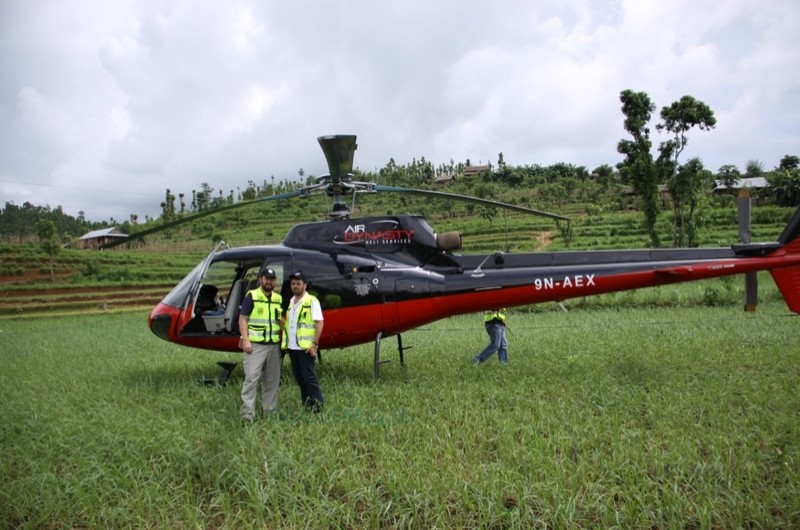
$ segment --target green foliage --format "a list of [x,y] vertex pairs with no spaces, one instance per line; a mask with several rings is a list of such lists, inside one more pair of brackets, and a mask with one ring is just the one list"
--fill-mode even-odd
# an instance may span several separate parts
[[660,240],[655,227],[658,214],[658,198],[657,173],[650,150],[652,145],[649,136],[648,122],[655,107],[646,93],[626,90],[619,95],[622,103],[622,111],[625,117],[624,124],[625,130],[634,138],[630,140],[620,140],[617,147],[618,152],[625,156],[624,161],[618,165],[623,182],[630,182],[641,201],[645,219],[645,228],[650,238],[651,246],[656,247],[660,246]]
[[662,177],[666,182],[671,195],[674,214],[673,219],[673,246],[696,246],[697,234],[695,215],[700,201],[711,180],[709,171],[705,171],[699,158],[694,158],[682,167],[677,161],[688,143],[687,132],[696,126],[701,130],[709,130],[715,127],[716,121],[713,111],[704,103],[689,96],[685,96],[661,110],[662,122],[656,125],[657,130],[670,132],[674,138],[660,144],[657,166]]
[[61,250],[61,242],[54,223],[48,219],[43,219],[37,222],[35,229],[39,243],[42,249],[49,257],[49,268],[51,282],[54,278],[54,260]]
[[655,126],[658,131],[666,131],[673,135],[673,139],[662,144],[661,152],[664,157],[672,160],[674,167],[678,166],[678,158],[688,143],[687,132],[696,126],[701,130],[709,130],[714,128],[716,124],[716,119],[712,110],[706,104],[687,95],[667,107],[663,107],[660,114],[662,122]]
[[791,170],[800,169],[800,157],[793,155],[785,155],[781,160],[779,164],[779,169],[784,169]]
[[718,172],[718,177],[727,188],[731,189],[739,181],[741,177],[741,173],[737,167],[729,164],[721,166]]
[[673,215],[673,246],[680,247],[690,247],[697,246],[698,238],[698,222],[696,218],[702,206],[707,204],[706,196],[703,192],[710,179],[709,172],[703,169],[703,165],[699,158],[694,158],[685,164],[679,167],[677,172],[668,180],[668,188],[672,197]]
[[[590,173],[585,168],[562,162],[546,166],[537,165],[509,166],[499,155],[497,169],[472,177],[463,177],[464,162],[434,165],[423,158],[401,165],[392,160],[376,172],[354,171],[358,180],[444,191],[469,196],[480,197],[567,215],[573,219],[574,233],[566,235],[550,221],[503,212],[503,224],[493,222],[499,212],[455,200],[412,197],[401,194],[358,194],[353,217],[376,215],[425,214],[436,230],[447,228],[464,231],[465,253],[495,250],[502,236],[514,243],[510,246],[516,251],[574,248],[619,248],[626,245],[649,246],[665,241],[694,245],[709,241],[700,225],[705,221],[686,216],[687,211],[704,217],[711,209],[732,207],[736,199],[728,196],[711,196],[707,207],[703,206],[710,193],[710,173],[693,167],[691,161],[669,183],[675,195],[661,204],[656,183],[659,168],[652,158],[647,119],[654,109],[646,93],[623,92],[627,127],[631,128],[632,139],[619,142],[625,159],[617,173],[611,165],[600,165]],[[225,196],[204,183],[191,196],[167,190],[162,207],[169,214],[140,224],[135,217],[118,225],[126,234],[160,227],[166,220],[204,211],[212,215],[146,237],[145,250],[174,253],[207,252],[215,241],[223,239],[233,246],[278,243],[293,224],[325,219],[331,200],[319,195],[302,201],[288,200],[261,203],[217,213],[214,208],[297,189],[302,182],[271,179],[258,183],[252,181]],[[0,242],[34,243],[33,228],[40,219],[52,219],[60,234],[72,239],[96,227],[64,215],[60,209],[38,208],[27,203],[22,208],[9,204],[0,214]],[[615,225],[604,234],[581,235],[583,214],[598,220],[619,215],[627,219],[631,210],[636,218],[645,210],[644,225],[634,218],[632,232],[619,239],[622,233]],[[793,187],[780,184],[783,177],[778,170],[776,178],[782,203],[791,204]],[[457,179],[445,188],[433,185],[433,178],[444,173],[456,175]],[[787,154],[780,164],[794,178],[794,158]],[[5,266],[14,275],[26,269],[18,264]],[[758,197],[761,204],[778,200],[775,194]],[[720,176],[736,173],[734,166],[722,166]],[[668,206],[675,208],[672,216],[663,216],[659,210]],[[638,197],[633,197],[622,183],[633,184]],[[718,240],[714,233],[712,243],[732,240],[727,234]],[[697,195],[678,196],[685,187]],[[642,195],[657,199],[653,204],[641,200]],[[725,222],[735,227],[735,213]],[[63,270],[82,276],[67,264]],[[767,225],[765,234],[771,234],[774,227]],[[94,270],[83,276],[95,277]],[[176,194],[181,203],[178,212]],[[61,221],[70,228],[61,228]]]
[[777,204],[783,206],[795,206],[800,205],[800,169],[796,168],[790,169],[779,169],[770,174],[767,179],[770,184],[768,192],[774,199]]
[[92,223],[85,220],[82,211],[78,218],[71,217],[63,212],[60,206],[51,209],[50,206],[35,206],[27,201],[21,206],[6,202],[4,208],[0,209],[0,240],[8,242],[15,242],[19,243],[32,241],[35,237],[35,228],[40,220],[46,220],[53,223],[56,233],[73,240],[91,230],[104,227],[103,223]]

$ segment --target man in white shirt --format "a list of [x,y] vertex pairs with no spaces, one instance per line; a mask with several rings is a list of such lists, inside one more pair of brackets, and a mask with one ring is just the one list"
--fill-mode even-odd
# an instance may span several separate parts
[[285,330],[283,344],[283,348],[288,351],[294,376],[300,388],[301,394],[301,401],[305,407],[314,412],[321,412],[324,400],[317,376],[315,363],[319,348],[319,341],[323,327],[323,316],[320,304],[317,298],[306,291],[307,283],[305,275],[301,272],[296,272],[290,275],[290,286],[294,296],[289,303],[285,315]]

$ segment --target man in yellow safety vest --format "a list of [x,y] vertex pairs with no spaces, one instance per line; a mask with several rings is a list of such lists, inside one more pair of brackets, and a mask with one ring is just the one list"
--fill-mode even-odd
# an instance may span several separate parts
[[273,411],[277,405],[281,366],[280,335],[283,319],[282,298],[280,294],[275,292],[276,274],[272,268],[264,268],[259,275],[259,287],[246,293],[241,306],[239,318],[239,328],[241,335],[240,346],[244,353],[243,365],[245,376],[241,393],[241,415],[243,421],[248,422],[255,420],[255,402],[259,378],[262,382],[262,408],[265,413]]
[[504,365],[508,364],[508,341],[506,335],[506,316],[505,309],[501,308],[486,312],[484,316],[484,322],[486,331],[489,336],[490,341],[486,348],[472,359],[473,364],[476,366],[484,362],[497,351],[500,363]]
[[296,272],[290,275],[290,285],[293,295],[286,311],[282,349],[288,350],[294,376],[300,388],[302,405],[312,412],[321,412],[324,400],[317,376],[315,364],[319,349],[319,342],[323,327],[323,316],[320,304],[317,298],[306,291],[307,283],[305,275],[301,272]]

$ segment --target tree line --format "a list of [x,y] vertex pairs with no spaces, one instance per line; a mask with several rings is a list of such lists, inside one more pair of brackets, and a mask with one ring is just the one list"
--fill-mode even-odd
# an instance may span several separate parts
[[[660,110],[656,131],[668,134],[669,138],[655,147],[649,133],[656,106],[645,92],[625,90],[619,94],[625,129],[630,136],[619,141],[616,149],[624,158],[614,166],[606,164],[592,169],[563,162],[547,166],[537,164],[516,166],[506,164],[502,152],[498,156],[496,164],[488,163],[480,174],[464,179],[465,170],[473,165],[470,160],[435,164],[423,157],[399,165],[393,158],[382,168],[374,172],[354,171],[356,180],[371,181],[401,187],[432,189],[442,180],[448,182],[448,191],[483,198],[515,202],[518,190],[530,191],[537,207],[560,207],[572,203],[582,204],[586,210],[600,211],[625,209],[633,206],[643,213],[643,225],[653,247],[662,246],[655,224],[664,205],[662,188],[666,187],[670,200],[673,246],[695,246],[697,241],[698,213],[708,206],[714,180],[719,180],[731,188],[740,178],[764,176],[771,186],[760,192],[762,200],[785,206],[800,205],[800,157],[785,155],[772,171],[766,172],[759,161],[751,160],[743,173],[733,164],[724,165],[715,173],[705,168],[700,157],[693,157],[682,163],[681,158],[687,148],[691,130],[710,131],[716,126],[716,117],[708,105],[687,95]],[[315,182],[315,177],[300,169],[296,180],[276,180],[274,176],[260,183],[249,180],[245,186],[226,191],[216,190],[205,182],[189,194],[166,189],[159,219],[145,218],[144,224],[173,221],[181,216],[293,190]],[[24,242],[34,237],[37,221],[48,220],[53,223],[56,236],[65,241],[74,239],[87,231],[111,225],[127,233],[137,232],[140,225],[137,214],[120,223],[112,219],[107,223],[86,221],[82,211],[76,219],[64,213],[60,206],[55,208],[35,206],[27,202],[21,207],[8,202],[0,212],[0,236],[5,241]],[[491,220],[494,214],[493,208],[482,206],[477,213]],[[443,208],[448,211],[456,206],[451,201],[444,201]],[[468,213],[475,213],[475,206],[467,205]],[[629,204],[632,191],[634,204]],[[397,199],[403,207],[403,197]]]

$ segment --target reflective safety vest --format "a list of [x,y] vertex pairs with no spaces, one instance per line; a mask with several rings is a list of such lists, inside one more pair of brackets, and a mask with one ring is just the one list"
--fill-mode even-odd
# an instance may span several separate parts
[[[313,295],[306,293],[300,302],[300,306],[296,311],[297,325],[296,338],[297,344],[300,349],[306,349],[310,348],[314,341],[315,327],[311,309],[312,305],[312,300],[317,300]],[[282,348],[287,349],[289,344],[288,339],[288,331],[291,327],[287,321],[286,326],[287,333],[284,332]],[[287,311],[287,317],[291,312]]]
[[485,323],[487,324],[493,321],[497,320],[505,325],[506,316],[505,311],[505,307],[498,310],[491,312],[486,312],[484,318]]
[[279,343],[283,311],[282,308],[282,299],[281,295],[273,292],[269,299],[261,288],[257,288],[249,291],[253,301],[253,308],[248,321],[248,339],[250,342],[267,343]]

